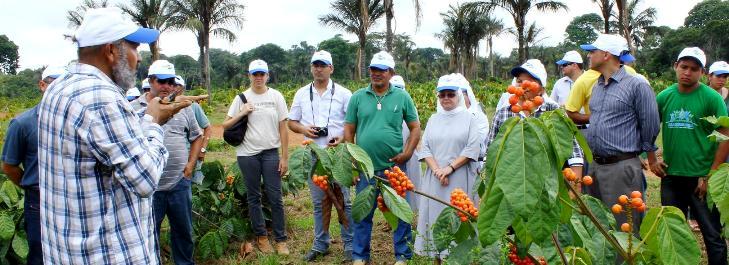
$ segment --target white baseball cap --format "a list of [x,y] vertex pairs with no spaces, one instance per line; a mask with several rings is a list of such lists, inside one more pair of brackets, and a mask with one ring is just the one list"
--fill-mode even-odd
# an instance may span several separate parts
[[681,59],[686,57],[690,57],[697,60],[702,68],[706,66],[706,56],[705,54],[700,48],[696,47],[688,47],[683,49],[677,58],[677,61]]
[[723,61],[717,61],[712,64],[709,69],[709,74],[717,75],[728,74],[729,74],[729,65],[727,62]]
[[122,39],[137,43],[150,43],[156,41],[160,33],[158,30],[145,28],[139,26],[123,15],[120,9],[112,7],[106,8],[87,9],[81,24],[74,34],[74,37],[79,47],[86,47],[110,43]]
[[141,94],[139,90],[135,87],[133,87],[126,91],[126,96],[129,100],[130,97],[137,97],[141,96]]
[[319,61],[324,63],[327,65],[333,65],[332,57],[330,53],[326,51],[322,50],[314,53],[311,59],[310,63],[315,63],[313,62]]
[[581,48],[586,51],[600,50],[605,51],[615,56],[618,56],[622,62],[627,63],[635,61],[635,59],[629,52],[627,41],[622,37],[617,35],[607,34],[600,34],[596,40],[592,44],[588,44],[580,45]]
[[390,84],[393,86],[403,89],[405,89],[405,82],[401,75],[394,75],[390,80]]
[[459,77],[455,74],[450,74],[442,76],[441,76],[438,81],[436,91],[439,92],[445,90],[459,91],[461,88],[461,83],[462,83]]
[[455,77],[459,80],[459,87],[463,90],[465,91],[471,88],[470,83],[466,78],[465,76],[464,76],[460,73],[454,73]]
[[258,59],[253,61],[249,64],[248,72],[251,74],[253,74],[257,72],[261,72],[268,73],[269,70],[266,62],[262,60]]
[[369,66],[371,68],[376,68],[381,70],[385,70],[394,69],[395,67],[394,57],[385,51],[380,51],[374,55]]
[[151,84],[150,86],[148,78],[145,78],[142,82],[142,90],[151,88]]
[[569,63],[577,63],[582,64],[583,62],[582,56],[576,51],[572,50],[574,51],[568,51],[561,60],[557,61],[556,64],[559,65],[563,65]]
[[175,82],[177,85],[186,86],[184,79],[181,76],[177,75],[175,77]]
[[41,80],[45,79],[49,77],[55,79],[64,74],[67,72],[66,68],[62,66],[47,66],[42,73],[41,78]]
[[511,71],[512,76],[517,77],[520,73],[525,72],[529,74],[533,77],[538,80],[543,87],[547,87],[547,73],[545,68],[541,61],[537,59],[530,59],[520,66],[514,67]]
[[166,60],[155,60],[150,66],[148,72],[148,76],[154,76],[158,79],[163,79],[174,78],[176,77],[174,65]]

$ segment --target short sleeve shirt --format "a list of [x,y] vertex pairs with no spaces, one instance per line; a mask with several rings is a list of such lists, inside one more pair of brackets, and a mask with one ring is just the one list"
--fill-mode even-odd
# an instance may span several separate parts
[[330,138],[343,136],[344,128],[344,121],[349,101],[352,95],[351,91],[330,80],[327,86],[327,90],[320,95],[311,84],[300,88],[295,94],[288,117],[291,120],[298,121],[305,126],[328,127],[328,136],[312,139],[318,145],[323,147],[327,145]]
[[564,106],[566,102],[573,84],[574,82],[567,76],[565,76],[555,82],[552,92],[550,97],[561,106]]
[[192,109],[194,113],[194,115],[198,123],[199,127],[204,129],[208,127],[209,127],[210,123],[202,108],[198,103],[194,102],[192,105]]
[[[585,114],[590,114],[589,104],[592,93],[592,89],[601,75],[601,73],[595,70],[589,69],[582,74],[574,83],[565,104],[565,110],[573,112],[579,112],[580,110],[584,110]],[[624,66],[625,71],[632,75],[636,74],[636,70],[628,66]]]
[[38,186],[38,161],[37,157],[38,143],[38,105],[19,115],[10,121],[6,134],[5,141],[2,152],[2,161],[7,164],[12,165],[22,165],[23,169],[23,175],[20,184],[23,187]]
[[395,165],[389,159],[402,152],[403,148],[402,125],[403,121],[409,122],[418,121],[417,111],[409,94],[403,90],[390,88],[383,96],[377,96],[370,86],[356,91],[351,97],[345,119],[345,123],[356,125],[356,143],[366,151],[373,161],[375,170],[382,170]]
[[[279,148],[281,144],[279,130],[279,122],[283,121],[287,119],[288,111],[284,97],[280,92],[272,88],[268,88],[268,90],[262,94],[255,93],[251,88],[243,92],[248,102],[254,104],[254,111],[248,114],[248,119],[247,130],[242,143],[236,147],[236,152],[237,156],[252,156],[269,149]],[[230,106],[226,116],[233,117],[241,111],[242,102],[239,96],[236,96]]]

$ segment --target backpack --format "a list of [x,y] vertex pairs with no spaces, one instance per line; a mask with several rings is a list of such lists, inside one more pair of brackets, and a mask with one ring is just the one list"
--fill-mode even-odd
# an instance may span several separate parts
[[[246,115],[233,125],[227,129],[224,130],[223,137],[225,142],[233,146],[237,146],[242,143],[247,130],[248,116]],[[244,94],[242,93],[238,95],[242,101],[242,104],[246,104],[247,100]]]

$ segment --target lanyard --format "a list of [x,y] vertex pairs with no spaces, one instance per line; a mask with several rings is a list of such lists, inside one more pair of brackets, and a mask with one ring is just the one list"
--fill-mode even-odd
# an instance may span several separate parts
[[[332,80],[331,90],[331,94],[329,108],[328,113],[326,126],[324,127],[328,127],[329,120],[331,113],[332,101],[334,96],[335,90],[335,85],[333,81]],[[315,114],[314,116],[313,99],[313,81],[310,85],[310,103],[312,114],[312,121],[314,125],[316,125]]]

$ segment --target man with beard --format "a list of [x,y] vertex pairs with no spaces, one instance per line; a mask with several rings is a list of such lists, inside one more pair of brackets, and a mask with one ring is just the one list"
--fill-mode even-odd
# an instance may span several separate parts
[[152,217],[152,197],[169,155],[163,144],[163,131],[160,125],[181,109],[190,105],[194,97],[179,97],[172,103],[154,97],[144,113],[136,113],[124,96],[125,90],[133,86],[139,59],[137,49],[140,44],[156,41],[159,31],[143,28],[124,18],[121,11],[115,8],[88,9],[80,26],[72,37],[78,46],[78,62],[69,65],[67,74],[56,79],[47,90],[39,106],[38,150],[42,243],[44,262],[50,264],[157,264],[159,259]]
[[[172,249],[172,254],[175,264],[193,264],[192,211],[191,177],[194,170],[202,142],[202,131],[198,124],[191,105],[177,113],[166,123],[161,127],[164,131],[164,144],[169,154],[164,172],[159,180],[157,191],[153,194],[153,207],[156,237],[159,243],[160,230],[163,220],[167,215],[170,228],[170,241]],[[137,112],[143,111],[149,106],[149,102],[156,97],[165,98],[170,97],[173,93],[180,94],[176,85],[176,78],[174,66],[166,60],[157,60],[149,66],[148,77],[151,87],[150,91],[141,96],[130,104]]]

